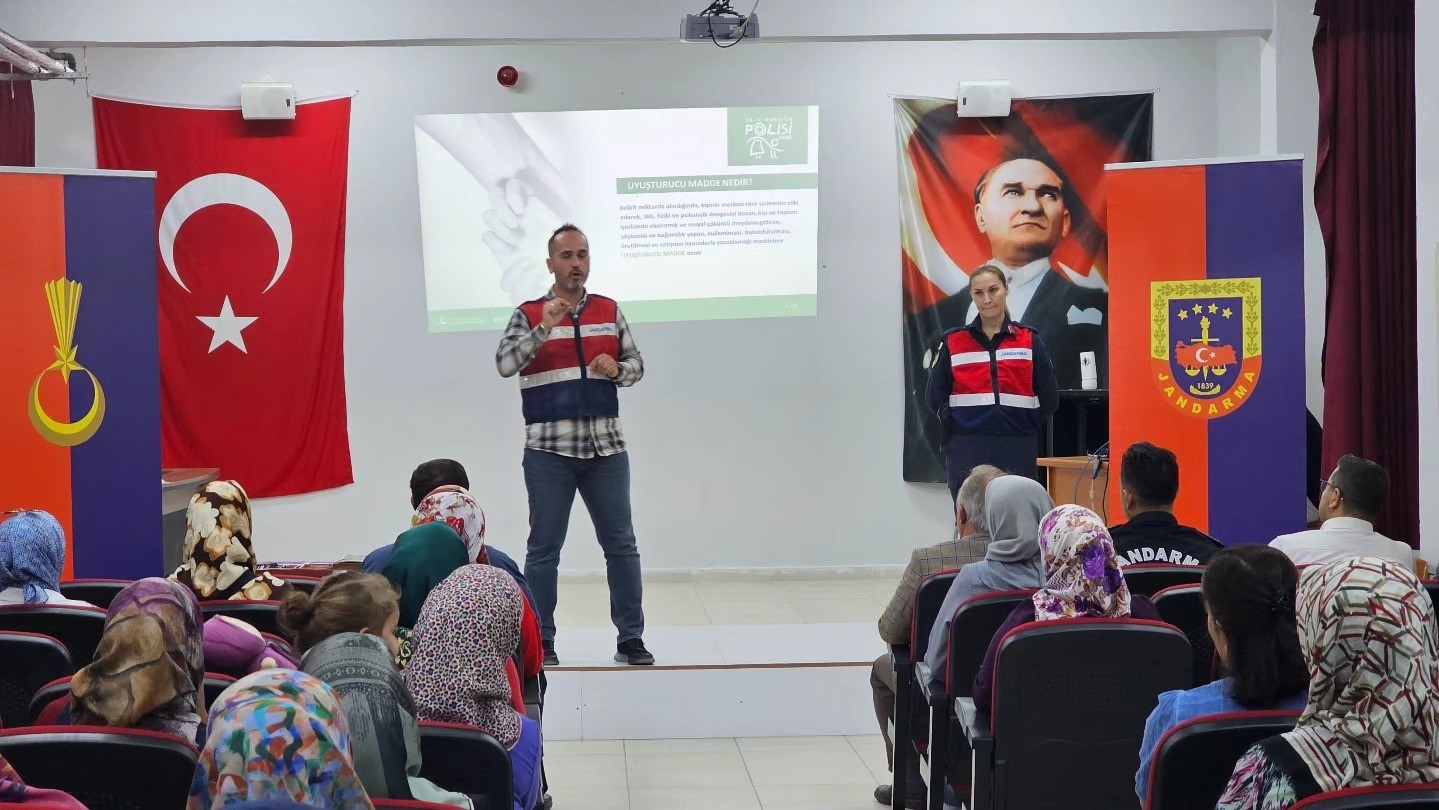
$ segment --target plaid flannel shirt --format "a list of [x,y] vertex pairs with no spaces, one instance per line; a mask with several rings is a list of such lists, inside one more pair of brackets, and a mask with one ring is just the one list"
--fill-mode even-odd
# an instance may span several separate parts
[[990,541],[988,534],[977,534],[966,538],[951,540],[915,550],[904,572],[900,583],[878,622],[879,635],[888,644],[910,644],[913,604],[921,582],[925,577],[942,572],[956,570],[967,564],[983,560]]
[[[616,455],[627,450],[620,419],[616,417],[588,417],[531,424],[526,424],[526,448],[575,458],[589,458]],[[517,307],[499,344],[496,355],[496,365],[501,376],[510,377],[520,373],[532,361],[548,338],[547,332],[538,324],[532,328],[525,314]],[[619,372],[614,381],[621,388],[631,386],[642,378],[644,372],[643,361],[624,316],[617,308],[616,322],[620,351],[617,360]],[[587,292],[573,312],[577,317],[588,302]],[[543,299],[552,300],[555,296],[552,289]]]

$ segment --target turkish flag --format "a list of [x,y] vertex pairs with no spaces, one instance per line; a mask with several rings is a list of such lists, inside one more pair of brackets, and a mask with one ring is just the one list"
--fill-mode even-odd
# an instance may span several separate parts
[[156,171],[160,286],[159,299],[163,408],[163,461],[166,467],[219,467],[222,476],[240,481],[253,497],[291,495],[353,483],[347,425],[343,348],[344,245],[350,99],[300,105],[295,121],[245,121],[238,110],[185,109],[98,99],[93,101],[99,168]]

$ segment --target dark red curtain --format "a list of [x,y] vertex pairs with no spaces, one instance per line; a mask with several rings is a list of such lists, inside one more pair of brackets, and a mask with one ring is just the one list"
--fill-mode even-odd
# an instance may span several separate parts
[[1314,48],[1320,103],[1315,203],[1327,255],[1327,319],[1323,367],[1325,390],[1323,466],[1326,476],[1341,455],[1350,452],[1382,464],[1391,474],[1392,490],[1388,512],[1378,529],[1392,537],[1418,546],[1418,463],[1414,69],[1414,0],[1319,0],[1314,10],[1319,19]]
[[[30,81],[0,81],[0,165],[19,166],[35,166],[34,106]],[[0,73],[9,73],[12,67],[7,63],[0,63]]]

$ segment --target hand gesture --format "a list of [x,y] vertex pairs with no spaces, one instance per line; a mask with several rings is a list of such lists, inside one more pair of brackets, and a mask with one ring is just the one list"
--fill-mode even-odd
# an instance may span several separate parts
[[544,305],[542,312],[542,324],[547,332],[553,330],[569,313],[572,309],[572,305],[563,298],[556,297]]
[[606,353],[598,356],[590,363],[589,368],[591,373],[602,376],[609,379],[613,379],[617,377],[619,373],[619,368],[615,359]]

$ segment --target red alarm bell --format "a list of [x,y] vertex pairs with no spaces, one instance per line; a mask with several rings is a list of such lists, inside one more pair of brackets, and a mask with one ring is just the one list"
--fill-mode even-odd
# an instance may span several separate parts
[[513,66],[506,65],[501,67],[497,73],[497,80],[503,87],[512,88],[518,83],[519,77],[519,71]]

